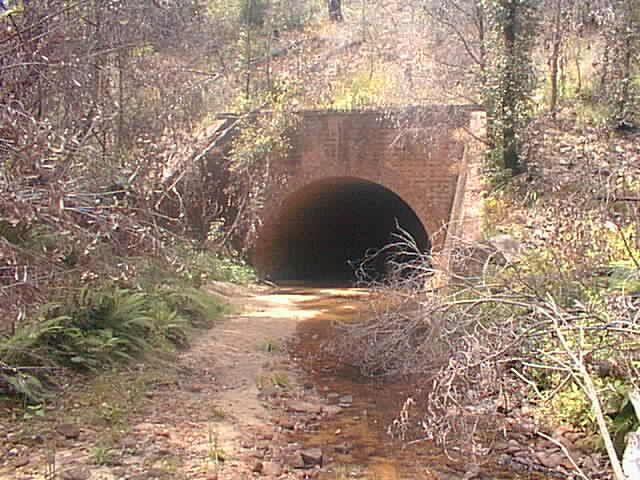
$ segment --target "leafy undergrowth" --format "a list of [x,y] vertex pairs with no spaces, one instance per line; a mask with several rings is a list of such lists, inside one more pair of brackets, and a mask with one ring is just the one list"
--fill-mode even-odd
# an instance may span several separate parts
[[101,370],[124,362],[129,363],[149,353],[170,351],[188,346],[190,334],[194,329],[208,328],[225,309],[213,297],[193,287],[164,285],[146,291],[120,287],[113,283],[100,286],[80,289],[56,303],[45,304],[36,318],[0,341],[0,385],[6,393],[19,396],[30,403],[44,401],[52,391],[60,387],[61,373],[66,371],[89,372]]
[[152,256],[132,257],[105,262],[94,280],[47,289],[48,301],[30,311],[29,317],[18,322],[0,338],[0,394],[18,399],[26,405],[46,401],[68,381],[69,375],[95,373],[120,365],[129,365],[142,358],[187,347],[191,336],[199,329],[210,328],[227,308],[220,300],[199,289],[210,280],[233,281],[237,283],[250,283],[255,277],[247,266],[213,252],[194,249],[184,242],[182,247],[173,246],[169,262],[166,257]]

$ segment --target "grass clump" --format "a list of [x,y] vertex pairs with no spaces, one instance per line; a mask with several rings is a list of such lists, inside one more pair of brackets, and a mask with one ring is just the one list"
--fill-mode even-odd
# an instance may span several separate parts
[[291,381],[287,373],[283,371],[274,371],[269,373],[265,373],[259,376],[256,382],[259,389],[263,389],[269,387],[276,387],[282,389],[289,389],[291,386]]
[[224,462],[228,459],[228,454],[225,452],[220,444],[218,435],[217,430],[216,432],[209,423],[208,432],[208,437],[207,454],[208,460],[215,464],[217,466]]
[[259,352],[260,351],[266,353],[278,353],[282,350],[279,344],[276,342],[269,340],[266,341],[258,345]]
[[150,352],[165,352],[188,347],[191,331],[212,327],[213,321],[226,311],[226,307],[219,299],[200,290],[200,286],[212,280],[228,281],[244,284],[252,283],[255,277],[250,267],[234,258],[197,248],[190,242],[177,242],[161,256],[113,258],[110,264],[114,267],[85,277],[83,286],[66,285],[58,290],[55,296],[10,331],[0,335],[0,394],[21,398],[27,402],[41,403],[56,382],[55,378],[63,370],[86,373],[101,370],[137,359]]
[[104,466],[111,465],[114,459],[116,452],[110,448],[102,446],[98,446],[93,449],[92,454],[94,461],[97,466]]

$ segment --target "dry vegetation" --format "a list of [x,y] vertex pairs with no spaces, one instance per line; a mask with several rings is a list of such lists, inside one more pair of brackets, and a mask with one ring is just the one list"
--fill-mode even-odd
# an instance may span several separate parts
[[[343,4],[345,23],[327,22],[324,5],[312,1],[250,2],[145,1],[6,2],[0,16],[0,302],[2,338],[0,368],[6,386],[35,399],[40,392],[38,384],[16,384],[29,369],[59,368],[87,350],[53,351],[56,362],[42,361],[41,355],[60,339],[43,331],[37,357],[29,354],[36,345],[15,343],[15,333],[58,317],[73,318],[74,332],[87,323],[86,311],[118,311],[121,292],[146,295],[136,307],[138,317],[168,318],[171,312],[149,311],[149,305],[171,283],[188,289],[213,276],[232,271],[217,255],[245,245],[259,215],[271,150],[287,150],[282,134],[291,126],[291,111],[307,108],[378,108],[427,103],[475,103],[489,109],[486,217],[488,237],[501,230],[517,238],[524,251],[516,260],[492,262],[473,245],[459,245],[459,263],[468,267],[450,274],[453,287],[424,295],[422,279],[400,272],[392,286],[379,286],[387,297],[372,322],[345,329],[349,347],[334,347],[367,375],[420,377],[415,398],[421,414],[403,412],[392,428],[403,437],[426,434],[446,444],[453,432],[475,432],[477,415],[496,417],[524,402],[536,402],[548,421],[571,421],[587,431],[632,431],[638,422],[617,418],[638,378],[640,149],[638,130],[638,1],[600,2],[546,1],[529,27],[522,70],[518,70],[517,119],[510,118],[504,90],[505,42],[494,10],[505,2],[434,1]],[[206,161],[207,129],[216,126],[215,115],[229,110],[243,118],[259,108],[275,111],[272,124],[255,125],[237,140],[215,179],[204,179],[197,169],[186,175],[186,164]],[[85,367],[109,352],[135,353],[138,338],[154,330],[157,342],[181,344],[184,321],[138,325],[120,351],[100,328],[101,352],[78,363]],[[504,152],[504,119],[513,120],[525,173],[511,180],[499,160]],[[416,274],[426,279],[433,273],[431,264],[416,257]],[[589,413],[598,404],[610,418],[605,426]],[[88,285],[96,296],[77,294]],[[184,302],[164,306],[177,312]]]
[[[638,246],[640,157],[640,137],[575,124],[572,109],[565,109],[554,119],[547,117],[534,122],[531,146],[530,173],[485,198],[488,239],[500,232],[508,232],[521,252],[496,249],[490,241],[470,245],[458,242],[451,272],[434,271],[426,257],[415,277],[375,286],[382,292],[373,306],[377,316],[364,324],[343,326],[342,341],[332,347],[345,361],[359,366],[364,375],[412,378],[416,390],[389,432],[406,440],[428,437],[480,462],[504,427],[505,415],[534,404],[541,431],[566,422],[593,437],[593,445],[602,445],[597,438],[612,438],[612,447],[620,456],[624,447],[624,434],[637,429],[638,421],[628,411],[628,393],[638,387],[640,352],[639,250]],[[448,288],[424,292],[434,273],[450,277]],[[416,251],[405,241],[407,252]]]

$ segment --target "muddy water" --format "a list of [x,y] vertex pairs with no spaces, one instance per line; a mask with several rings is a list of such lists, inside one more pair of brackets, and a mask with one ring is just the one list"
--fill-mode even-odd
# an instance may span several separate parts
[[478,477],[470,474],[471,466],[460,460],[454,460],[428,440],[418,439],[408,443],[395,439],[386,432],[401,409],[403,404],[411,394],[408,385],[383,383],[361,377],[355,368],[340,364],[322,352],[322,344],[335,335],[334,322],[354,322],[366,315],[369,292],[360,289],[289,288],[281,290],[283,294],[294,298],[298,307],[309,314],[308,319],[301,323],[291,347],[292,354],[305,373],[306,382],[331,403],[341,403],[345,408],[342,413],[325,420],[298,434],[296,440],[306,448],[321,447],[333,467],[333,471],[320,475],[322,480],[354,478],[382,480],[397,480],[404,479],[447,480],[471,478],[482,479],[517,479],[538,480],[546,478],[537,474],[526,474],[505,470],[493,460],[484,458]]

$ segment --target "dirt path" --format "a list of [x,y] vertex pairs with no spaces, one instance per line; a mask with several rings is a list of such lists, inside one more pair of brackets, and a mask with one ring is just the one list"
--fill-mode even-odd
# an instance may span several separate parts
[[289,443],[290,433],[305,424],[340,412],[340,407],[326,405],[301,383],[300,375],[284,351],[285,344],[301,321],[315,317],[320,311],[308,306],[310,300],[341,295],[340,291],[319,292],[312,295],[304,291],[274,294],[267,290],[252,292],[222,284],[210,286],[211,292],[231,302],[240,313],[232,315],[194,341],[191,348],[178,356],[177,364],[149,372],[140,367],[140,373],[118,374],[91,387],[90,392],[76,392],[48,411],[35,413],[43,418],[9,422],[5,427],[0,479],[23,479],[60,478],[65,480],[110,479],[242,479],[257,475],[266,478],[311,478],[323,460],[321,451]]

